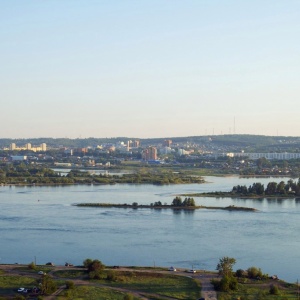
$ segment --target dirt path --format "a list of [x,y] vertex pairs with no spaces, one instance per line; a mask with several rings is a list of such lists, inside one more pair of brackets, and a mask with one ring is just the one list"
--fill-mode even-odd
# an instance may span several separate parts
[[202,297],[204,297],[206,299],[213,300],[217,300],[217,294],[214,289],[213,285],[211,284],[211,280],[219,277],[215,274],[205,273],[200,273],[202,274],[198,274],[197,279],[201,282],[202,288],[202,293],[201,291]]

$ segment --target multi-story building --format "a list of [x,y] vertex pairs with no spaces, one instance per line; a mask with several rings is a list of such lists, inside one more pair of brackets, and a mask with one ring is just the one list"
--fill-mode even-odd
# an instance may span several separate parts
[[147,148],[143,151],[142,156],[142,158],[147,161],[150,160],[157,160],[157,148],[152,146],[151,146]]
[[171,147],[172,141],[173,140],[168,139],[170,140],[164,140],[163,145],[163,146],[167,147]]
[[140,141],[138,140],[134,140],[133,143],[133,147],[136,148],[140,147]]
[[9,149],[10,150],[15,150],[16,148],[16,144],[15,143],[11,143]]
[[32,146],[31,143],[28,143],[23,146],[19,147],[17,147],[15,143],[11,143],[9,147],[9,150],[19,150],[17,151],[24,150],[29,150],[34,152],[45,151],[43,152],[47,151],[47,148],[46,143],[43,143],[39,146]]
[[272,152],[274,153],[248,153],[241,152],[237,153],[227,153],[226,156],[233,157],[247,157],[254,160],[257,159],[261,158],[272,159],[284,160],[295,159],[299,159],[300,157],[300,153],[287,153],[289,152],[278,153]]

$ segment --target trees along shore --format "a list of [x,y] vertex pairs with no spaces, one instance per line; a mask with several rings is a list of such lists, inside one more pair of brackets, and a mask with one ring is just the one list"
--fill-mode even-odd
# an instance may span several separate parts
[[20,185],[61,185],[84,184],[152,184],[156,185],[179,184],[204,183],[205,182],[202,177],[189,175],[182,172],[175,173],[171,171],[142,172],[138,172],[131,174],[123,174],[122,176],[105,174],[91,174],[87,171],[75,170],[77,169],[72,170],[65,176],[60,174],[60,173],[48,168],[40,166],[35,166],[25,165],[24,163],[16,166],[10,166],[0,167],[0,184],[7,185],[17,184]]
[[220,191],[205,193],[196,193],[184,195],[181,196],[204,197],[225,197],[240,198],[244,197],[249,198],[262,198],[266,197],[287,198],[291,198],[300,197],[300,178],[297,182],[291,179],[286,182],[282,181],[278,183],[276,182],[269,182],[265,189],[264,184],[259,183],[254,183],[248,187],[245,185],[240,185],[234,186],[230,192],[224,192]]

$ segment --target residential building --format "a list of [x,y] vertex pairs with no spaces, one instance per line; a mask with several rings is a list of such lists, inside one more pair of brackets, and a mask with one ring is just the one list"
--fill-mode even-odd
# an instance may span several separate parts
[[157,160],[157,148],[152,146],[149,147],[145,149],[144,150],[142,154],[142,158],[147,161],[150,160]]

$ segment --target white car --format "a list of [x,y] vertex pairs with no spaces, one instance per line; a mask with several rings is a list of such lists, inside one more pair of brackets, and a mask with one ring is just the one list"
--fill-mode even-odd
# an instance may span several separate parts
[[176,268],[175,269],[172,265],[169,269],[169,271],[172,271],[176,272],[177,271]]
[[186,272],[190,273],[196,273],[196,270],[192,269],[191,269]]
[[39,271],[38,273],[39,275],[43,275],[46,274],[42,271]]
[[26,289],[22,287],[17,290],[18,292],[22,292]]

